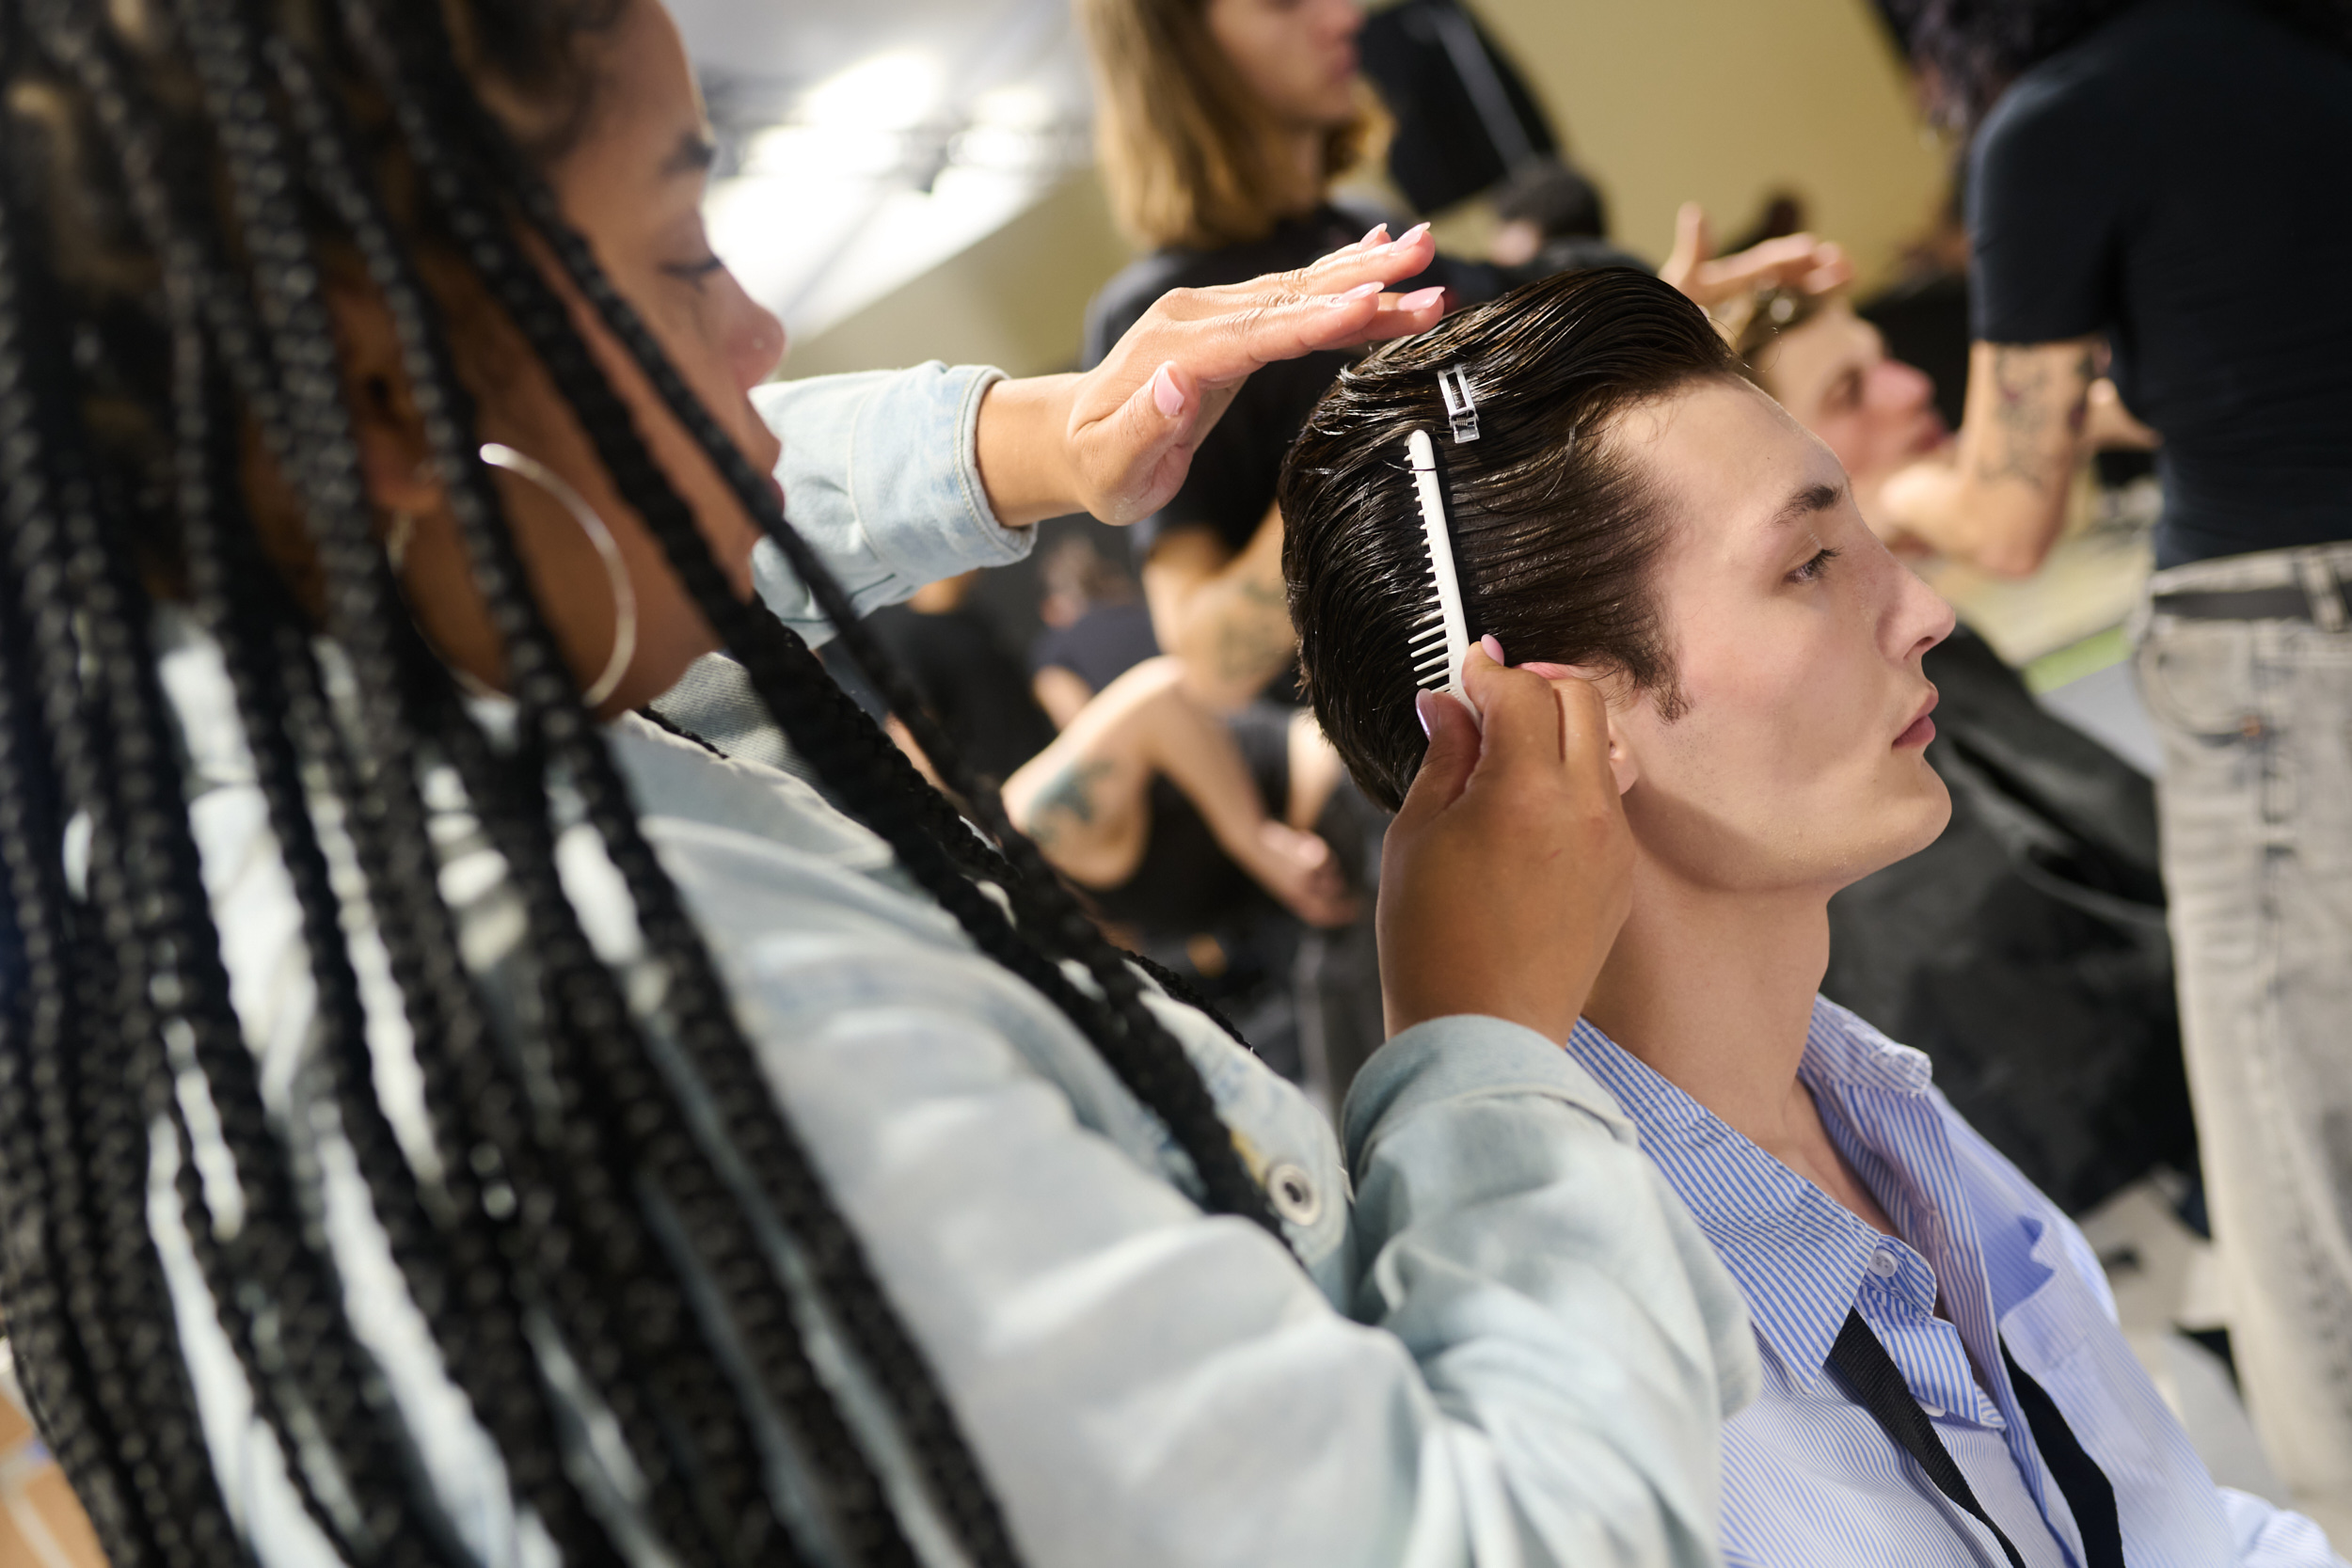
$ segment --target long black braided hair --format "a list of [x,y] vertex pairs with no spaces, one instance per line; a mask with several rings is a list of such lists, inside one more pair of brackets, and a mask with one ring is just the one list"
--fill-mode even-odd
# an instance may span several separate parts
[[[548,368],[616,483],[789,739],[983,949],[1057,1003],[1171,1134],[1206,1206],[1279,1230],[1203,1086],[1136,978],[930,725],[835,583],[564,220],[538,169],[562,138],[522,149],[477,94],[483,75],[584,117],[594,103],[580,47],[634,0],[4,0],[0,8],[0,861],[24,974],[0,1002],[0,1287],[26,1394],[114,1562],[174,1568],[246,1556],[207,1456],[154,1224],[177,1225],[311,1524],[353,1564],[466,1562],[388,1386],[351,1327],[311,1142],[279,1125],[292,1117],[339,1132],[450,1377],[501,1455],[510,1489],[570,1564],[640,1560],[642,1527],[688,1568],[801,1562],[914,1563],[912,1509],[975,1565],[1017,1560],[1008,1528],[951,1408],[760,1071],[701,936],[643,835],[618,771],[546,626],[476,448],[473,402],[416,258],[425,246],[461,261]],[[155,604],[176,598],[218,649],[300,924],[315,1016],[290,1104],[269,1100],[229,990],[152,641]],[[518,712],[511,737],[485,734],[409,622],[370,510],[323,290],[330,265],[361,274],[384,301]],[[543,244],[778,546],[991,837],[980,836],[830,681],[795,633],[738,598],[523,241]],[[441,884],[423,779],[453,769],[523,913],[516,1003],[501,1012],[469,962]],[[635,1004],[590,944],[556,872],[550,784],[570,789],[628,889],[661,997]],[[378,1101],[352,930],[379,941],[421,1079],[426,1134],[405,1142]],[[289,572],[250,513],[245,474],[255,440],[298,498],[309,556]],[[853,1420],[807,1352],[813,1323],[839,1335],[888,1404],[892,1434]],[[580,1460],[580,1388],[627,1449],[643,1520]],[[878,1443],[913,1456],[917,1496],[881,1479]]]

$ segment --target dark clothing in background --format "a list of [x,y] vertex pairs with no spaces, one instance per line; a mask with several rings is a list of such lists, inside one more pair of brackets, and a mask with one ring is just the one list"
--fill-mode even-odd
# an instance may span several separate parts
[[[1354,354],[1331,351],[1269,365],[1251,374],[1196,453],[1184,484],[1166,507],[1133,526],[1136,560],[1144,561],[1164,531],[1189,526],[1207,527],[1236,552],[1248,545],[1274,501],[1280,463],[1313,407]],[[1094,366],[1158,297],[1171,289],[1232,284],[1272,272],[1298,268],[1359,239],[1376,218],[1327,204],[1304,216],[1281,222],[1262,241],[1213,250],[1165,249],[1136,261],[1110,280],[1092,301],[1088,313],[1084,364]],[[1440,256],[1420,277],[1390,285],[1397,293],[1440,284],[1454,291],[1460,304],[1481,303],[1501,292],[1502,278],[1490,265]]]
[[[1165,775],[1154,775],[1149,787],[1150,826],[1142,857],[1130,878],[1114,887],[1086,889],[1087,895],[1105,918],[1153,934],[1184,936],[1213,929],[1245,905],[1263,904],[1269,911],[1279,907],[1228,856],[1188,798]],[[1269,816],[1279,819],[1287,808],[1289,785],[1288,709],[1259,703],[1229,716],[1227,724]]]
[[1932,1058],[1936,1084],[1964,1117],[2067,1212],[2079,1214],[2158,1164],[2194,1173],[2198,1156],[2182,1055],[2151,782],[2103,746],[2045,711],[1982,640],[1963,627],[1925,657],[1925,672],[1939,689],[1938,735],[1926,754],[1952,794],[1952,821],[1931,847],[1842,891],[1831,900],[1831,959],[1822,992]]
[[977,773],[999,783],[1052,741],[1056,733],[1050,720],[1037,704],[1022,663],[1000,644],[987,619],[969,608],[929,615],[899,605],[878,610],[865,623],[907,675],[931,715]]
[[1098,693],[1127,670],[1159,653],[1147,606],[1139,603],[1093,605],[1069,626],[1042,629],[1031,643],[1029,663],[1032,673],[1052,666],[1069,670]]
[[2165,438],[2158,461],[2167,504],[2156,536],[2157,565],[2352,537],[2352,297],[2336,276],[2352,249],[2352,59],[2232,0],[2147,0],[2022,75],[1988,115],[1972,147],[1968,191],[1975,337],[1993,343],[2037,344],[2106,331],[2115,351],[2114,377],[2128,407]]

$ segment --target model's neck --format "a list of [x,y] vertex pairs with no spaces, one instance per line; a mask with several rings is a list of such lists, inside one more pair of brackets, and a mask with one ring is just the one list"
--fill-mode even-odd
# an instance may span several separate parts
[[1637,868],[1632,911],[1596,984],[1585,1015],[1612,1039],[1767,1151],[1788,1148],[1818,1125],[1798,1082],[1815,998],[1828,958],[1827,891],[1735,894],[1693,887],[1645,859]]

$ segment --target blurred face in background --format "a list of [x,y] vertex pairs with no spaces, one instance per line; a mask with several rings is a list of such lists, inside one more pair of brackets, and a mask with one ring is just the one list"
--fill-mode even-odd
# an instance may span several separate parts
[[1209,0],[1204,10],[1208,28],[1246,86],[1280,127],[1295,131],[1327,131],[1347,125],[1357,112],[1358,56],[1355,40],[1365,18],[1358,0]]
[[1800,325],[1784,332],[1765,349],[1757,368],[1767,389],[1798,422],[1820,437],[1840,461],[1851,480],[1855,501],[1866,517],[1872,515],[1883,484],[1896,470],[1948,443],[1951,435],[1934,404],[1932,380],[1916,367],[1889,357],[1878,329],[1857,316],[1844,299],[1833,299]]

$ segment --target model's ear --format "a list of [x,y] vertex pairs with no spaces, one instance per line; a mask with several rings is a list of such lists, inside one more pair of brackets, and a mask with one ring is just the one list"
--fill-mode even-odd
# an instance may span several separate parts
[[1618,709],[1613,705],[1608,707],[1609,761],[1617,791],[1622,796],[1631,789],[1641,777],[1639,764],[1628,741]]
[[[1617,792],[1622,796],[1633,786],[1640,777],[1639,766],[1631,749],[1617,702],[1610,701],[1604,704],[1608,716],[1609,762]],[[1572,679],[1589,681],[1603,678],[1598,673],[1586,667],[1564,665],[1546,661],[1528,661],[1518,667],[1551,680]],[[1615,683],[1601,687],[1605,697],[1611,693]]]
[[405,367],[397,329],[380,293],[363,281],[330,277],[324,291],[340,353],[343,395],[358,443],[363,477],[372,503],[385,513],[425,514],[441,507],[444,492],[431,460],[430,445]]

